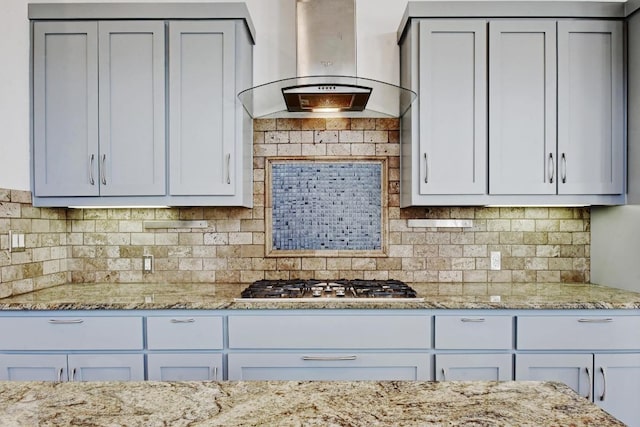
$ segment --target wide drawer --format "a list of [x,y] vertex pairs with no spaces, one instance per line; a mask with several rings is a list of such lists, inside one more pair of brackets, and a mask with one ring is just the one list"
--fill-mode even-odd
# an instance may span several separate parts
[[615,350],[640,349],[640,316],[626,316],[587,315],[583,316],[517,316],[517,348],[537,350],[548,349],[579,350]]
[[354,315],[350,316],[340,315],[292,315],[264,315],[230,316],[228,320],[229,334],[229,348],[238,349],[355,349],[423,349],[430,348],[431,327],[430,316],[408,315]]
[[473,315],[457,316],[449,316],[444,315],[435,317],[435,348],[440,349],[467,349],[471,350],[480,349],[511,349],[513,344],[513,318],[510,316],[477,316]]
[[426,381],[431,380],[431,357],[425,353],[402,353],[324,352],[313,352],[277,353],[229,353],[228,358],[228,380],[343,380],[347,381],[370,380],[405,380],[409,381],[418,380]]
[[166,317],[156,316],[147,318],[147,345],[149,349],[156,350],[167,349],[165,350],[180,349],[223,349],[223,334],[222,317],[214,316],[176,316]]
[[0,350],[138,350],[143,348],[142,317],[94,317],[72,316],[57,316],[53,315],[45,317],[0,317]]

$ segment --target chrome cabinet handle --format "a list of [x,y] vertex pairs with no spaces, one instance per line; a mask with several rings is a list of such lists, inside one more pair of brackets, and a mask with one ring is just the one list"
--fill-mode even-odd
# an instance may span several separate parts
[[76,368],[73,368],[71,371],[70,381],[72,382],[75,381]]
[[64,368],[59,368],[57,378],[57,382],[62,382],[62,377],[64,370]]
[[349,355],[347,356],[302,356],[302,360],[309,361],[337,361],[352,360],[356,360],[358,356],[354,355]]
[[227,184],[231,184],[230,173],[230,165],[231,155],[229,152],[226,156],[226,182]]
[[484,318],[461,318],[461,322],[467,322],[480,323],[485,322],[486,319]]
[[582,318],[578,319],[579,324],[580,323],[609,323],[613,322],[613,318],[592,318],[594,319],[588,318]]
[[425,175],[424,182],[427,183],[428,183],[428,157],[426,151],[424,154],[424,171]]
[[600,371],[602,375],[603,379],[603,389],[602,393],[599,397],[599,399],[600,401],[604,401],[606,396],[606,372],[604,368],[605,367],[600,367]]
[[215,380],[219,379],[218,378],[218,370],[217,366],[214,366],[212,369],[212,378]]
[[195,319],[194,318],[182,319],[178,319],[172,318],[170,321],[170,322],[175,324],[184,323],[195,323]]
[[442,368],[442,381],[446,381],[446,369],[444,368]]
[[567,173],[567,162],[566,158],[565,153],[562,153],[561,158],[563,167],[562,170],[562,178],[561,176],[562,183],[566,183]]
[[95,158],[94,154],[92,154],[90,155],[89,164],[89,173],[90,179],[89,181],[91,185],[95,185],[94,174],[93,172],[94,168],[94,158]]
[[53,324],[81,324],[85,321],[82,319],[50,319],[49,318],[48,323]]
[[549,153],[549,172],[550,170],[549,176],[549,180],[550,184],[553,184],[555,175],[555,166],[553,160],[553,153]]
[[592,394],[591,390],[593,389],[593,381],[590,369],[588,368],[590,367],[586,367],[586,374],[587,372],[589,386],[588,391],[586,398],[587,398],[590,402],[592,398]]
[[103,154],[102,159],[100,174],[101,176],[101,181],[103,185],[106,185],[107,184],[106,175],[106,154]]

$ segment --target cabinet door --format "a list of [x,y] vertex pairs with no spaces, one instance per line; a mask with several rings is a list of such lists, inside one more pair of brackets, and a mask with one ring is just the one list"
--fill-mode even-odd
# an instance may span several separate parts
[[236,187],[233,166],[236,162],[234,149],[235,143],[235,114],[236,108],[235,65],[235,27],[232,21],[181,21],[170,23],[169,31],[170,151],[170,195],[233,195]]
[[97,162],[102,196],[116,195],[127,196],[165,194],[165,97],[164,24],[160,21],[106,21],[99,23],[99,88],[100,150]]
[[489,89],[489,188],[491,194],[556,194],[556,24],[552,21],[497,21],[490,23],[489,32]]
[[559,171],[558,192],[562,194],[619,194],[623,192],[624,162],[623,31],[622,22],[610,21],[559,21],[558,26],[558,139]]
[[591,400],[592,392],[593,370],[593,354],[517,354],[515,363],[516,369],[515,376],[515,380],[558,381],[564,383],[583,396]]
[[96,22],[36,22],[33,27],[33,162],[34,192],[36,196],[95,196],[99,194],[98,178],[95,171],[98,160],[98,41]]
[[416,353],[342,353],[310,352],[306,353],[232,353],[228,355],[228,372],[229,380],[347,380],[351,381],[364,380],[430,380],[430,370],[431,365],[429,355]]
[[67,381],[67,356],[63,354],[0,354],[0,380],[25,381]]
[[148,379],[154,381],[197,381],[222,380],[222,354],[214,354],[172,353],[170,354],[148,354],[147,361]]
[[640,407],[637,403],[640,395],[640,354],[595,354],[594,401],[605,410],[628,425],[634,427],[640,426]]
[[436,381],[454,380],[455,381],[469,381],[473,380],[490,381],[503,381],[512,380],[513,376],[513,368],[512,355],[508,354],[439,354],[435,355]]
[[142,354],[86,354],[80,355],[78,354],[68,355],[69,381],[140,381],[144,380],[144,358]]
[[420,76],[420,144],[419,159],[414,159],[417,164],[420,194],[486,194],[487,181],[487,135],[486,28],[486,21],[440,21],[422,20],[420,24],[419,72]]

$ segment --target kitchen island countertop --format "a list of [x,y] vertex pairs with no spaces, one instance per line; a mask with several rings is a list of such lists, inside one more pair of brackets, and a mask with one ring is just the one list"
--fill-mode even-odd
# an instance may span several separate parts
[[362,309],[523,309],[640,309],[640,294],[610,287],[588,284],[530,283],[435,283],[411,284],[422,300],[410,301],[379,300],[374,302],[365,299],[347,301],[325,298],[310,302],[301,302],[294,299],[268,301],[236,300],[247,284],[182,284],[160,283],[151,284],[133,283],[95,283],[91,284],[68,284],[40,290],[7,298],[0,299],[0,310],[84,310],[117,309],[311,309],[341,308]]
[[253,382],[81,382],[53,383],[31,382],[0,382],[0,419],[5,426],[47,425],[138,426],[168,425],[175,426],[250,426],[255,425],[358,426],[423,425],[440,426],[472,425],[477,426],[625,426],[609,414],[580,396],[563,384],[550,382],[398,382],[257,381]]

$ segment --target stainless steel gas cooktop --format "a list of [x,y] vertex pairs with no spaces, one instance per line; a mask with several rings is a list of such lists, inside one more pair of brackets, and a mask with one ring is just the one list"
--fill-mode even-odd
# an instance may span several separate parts
[[338,300],[375,300],[382,299],[392,301],[418,301],[423,299],[417,297],[416,291],[403,282],[395,280],[339,280],[331,281],[309,280],[261,280],[253,283],[243,291],[241,300],[261,300],[292,299],[298,301],[322,301],[327,299]]

